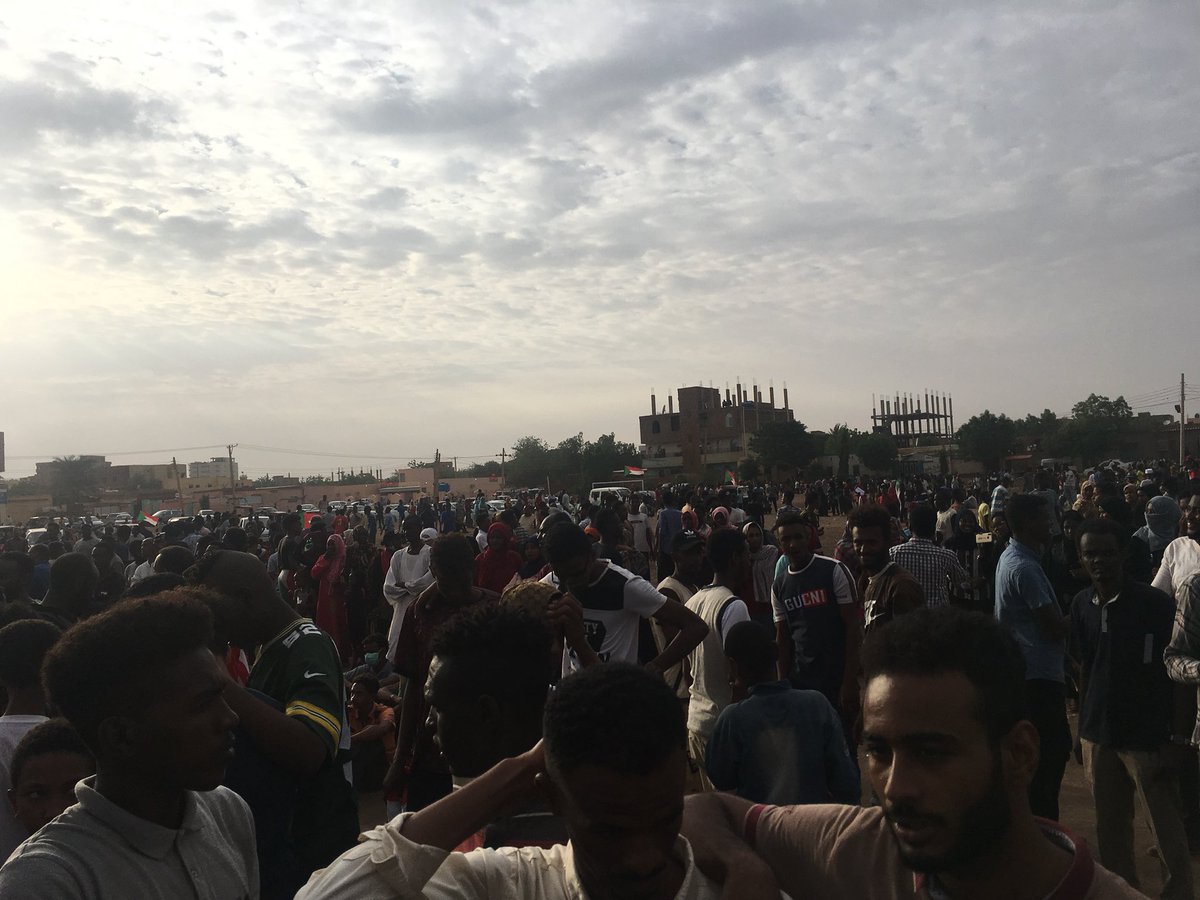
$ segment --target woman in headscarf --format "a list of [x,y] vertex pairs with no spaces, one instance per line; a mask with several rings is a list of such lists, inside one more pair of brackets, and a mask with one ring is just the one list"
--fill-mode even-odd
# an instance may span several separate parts
[[522,581],[535,579],[545,566],[547,561],[542,551],[540,538],[536,535],[526,540],[523,549],[523,561],[518,573],[519,577]]
[[711,513],[712,530],[715,531],[730,527],[730,513],[727,507],[721,506],[716,506]]
[[521,556],[514,548],[513,532],[504,522],[494,522],[487,530],[487,548],[475,558],[474,586],[493,591],[500,594],[507,588],[519,571],[523,562]]
[[1144,514],[1146,525],[1136,531],[1134,535],[1147,543],[1151,552],[1152,564],[1156,569],[1161,563],[1164,552],[1168,544],[1178,536],[1179,522],[1182,517],[1182,510],[1175,500],[1166,496],[1155,496],[1147,502]]
[[775,575],[775,568],[780,555],[779,547],[765,543],[763,528],[757,523],[751,520],[743,526],[742,531],[746,538],[751,560],[750,585],[741,588],[740,596],[747,605],[752,618],[769,628],[773,627],[773,619],[771,603],[771,590]]
[[325,551],[311,567],[311,578],[317,584],[318,590],[314,620],[316,625],[328,634],[334,641],[344,664],[349,662],[350,656],[346,636],[347,617],[345,605],[346,584],[342,576],[347,556],[345,543],[339,534],[330,534],[327,539]]

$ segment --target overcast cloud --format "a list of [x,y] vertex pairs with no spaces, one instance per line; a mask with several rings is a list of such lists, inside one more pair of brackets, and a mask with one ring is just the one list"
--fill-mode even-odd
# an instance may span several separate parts
[[[1048,407],[1062,413],[1087,393],[1142,395],[1172,384],[1194,356],[1200,259],[1200,18],[1195,2],[1002,3],[724,2],[285,4],[72,3],[48,1],[0,11],[0,353],[9,387],[2,407],[11,476],[32,472],[33,455],[188,447],[230,442],[347,453],[341,464],[385,466],[414,456],[491,454],[529,432],[555,441],[579,431],[637,441],[637,417],[684,383],[787,382],[797,417],[816,430],[844,421],[865,428],[873,392],[951,390],[960,419],[986,408],[1018,415]],[[327,470],[339,460],[241,450],[249,473]]]

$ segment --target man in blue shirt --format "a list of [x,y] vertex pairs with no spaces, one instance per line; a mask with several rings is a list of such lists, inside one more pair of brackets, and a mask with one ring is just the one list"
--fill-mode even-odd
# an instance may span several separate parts
[[722,709],[707,747],[706,767],[713,786],[757,803],[783,804],[840,803],[857,805],[861,798],[860,776],[847,748],[840,719],[832,705],[821,692],[794,689],[786,679],[778,680],[776,669],[778,650],[769,630],[758,622],[744,621],[731,626],[724,645],[735,696],[748,692],[749,697]]
[[1064,672],[1065,640],[1069,631],[1069,621],[1060,611],[1054,589],[1039,560],[1052,538],[1044,499],[1031,495],[1015,495],[1008,499],[1004,510],[1013,536],[997,563],[995,613],[1000,622],[1009,628],[1022,651],[1026,665],[1026,682],[1029,718],[1039,734],[1041,749],[1038,767],[1030,786],[1030,806],[1035,815],[1057,822],[1059,813],[1058,798],[1065,766],[1071,750],[1071,736],[1066,717]]

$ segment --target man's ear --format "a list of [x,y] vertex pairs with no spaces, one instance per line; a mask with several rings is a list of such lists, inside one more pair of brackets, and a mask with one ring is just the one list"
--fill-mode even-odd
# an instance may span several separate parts
[[97,729],[98,740],[102,754],[109,755],[117,759],[129,760],[137,757],[140,734],[140,725],[133,719],[121,716],[111,716],[100,723]]
[[1000,750],[1005,778],[1010,784],[1023,790],[1027,789],[1037,769],[1040,756],[1040,738],[1034,725],[1029,720],[1021,720],[1000,740]]

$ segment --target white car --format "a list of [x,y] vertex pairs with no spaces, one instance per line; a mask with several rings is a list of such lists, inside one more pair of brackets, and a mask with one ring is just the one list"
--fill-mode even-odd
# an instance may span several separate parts
[[318,511],[318,507],[316,505],[309,503],[305,503],[300,505],[301,512],[314,512]]

